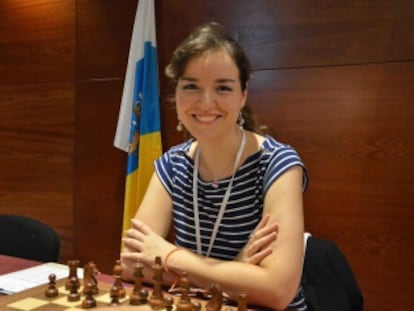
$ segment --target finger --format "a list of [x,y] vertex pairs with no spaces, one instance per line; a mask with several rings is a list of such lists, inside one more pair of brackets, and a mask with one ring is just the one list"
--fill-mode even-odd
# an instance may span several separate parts
[[252,256],[249,259],[249,263],[256,265],[260,263],[263,259],[272,253],[272,249],[270,248],[266,248],[256,253]]
[[139,253],[137,252],[123,252],[120,254],[120,258],[122,262],[126,262],[133,263],[137,262],[139,259]]
[[275,233],[274,231],[269,233],[265,236],[261,238],[259,238],[251,242],[247,249],[247,254],[249,257],[254,255],[254,254],[267,247],[270,247],[270,243],[271,243],[276,240],[277,236],[276,231]]
[[260,230],[255,230],[253,237],[256,239],[258,239],[273,233],[274,231],[277,235],[278,229],[278,224],[277,222],[273,222],[273,223],[268,224],[264,227],[259,229]]
[[265,235],[266,235],[268,232],[279,229],[277,227],[277,223],[275,222],[274,222],[270,224],[269,225],[270,215],[269,213],[266,213],[261,220],[253,232],[252,231],[251,237],[258,238],[259,238]]
[[270,214],[268,213],[266,213],[266,215],[265,213],[259,223],[255,229],[255,231],[265,227],[268,222],[270,218]]
[[133,263],[137,261],[137,252],[123,252],[120,254],[120,258],[122,262],[124,262]]
[[138,240],[134,238],[130,238],[126,237],[127,238],[123,238],[122,241],[127,248],[134,251],[142,251],[141,242]]
[[125,237],[142,241],[144,237],[144,234],[141,232],[137,230],[133,229],[129,229],[125,231]]
[[131,223],[134,229],[139,230],[137,231],[141,232],[145,234],[148,234],[152,232],[150,228],[143,222],[135,218],[134,217],[131,221]]
[[133,268],[137,262],[143,263],[145,266],[145,259],[142,253],[138,252],[135,252],[131,253],[121,253],[120,258],[121,262],[125,265]]

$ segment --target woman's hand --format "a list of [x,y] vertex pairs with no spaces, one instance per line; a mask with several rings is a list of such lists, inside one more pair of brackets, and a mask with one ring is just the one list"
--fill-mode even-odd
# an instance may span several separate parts
[[260,222],[252,233],[248,242],[242,250],[235,259],[237,261],[244,262],[252,264],[257,265],[267,256],[272,253],[271,243],[277,239],[278,228],[278,224],[275,222],[269,223],[270,218],[269,214],[265,214]]
[[177,247],[167,241],[162,237],[154,232],[151,228],[141,221],[137,219],[131,219],[132,227],[126,231],[126,235],[123,240],[126,251],[121,254],[121,260],[126,264],[133,262],[140,262],[145,265],[150,266],[154,263],[155,257],[160,256],[163,261],[166,255],[173,249]]

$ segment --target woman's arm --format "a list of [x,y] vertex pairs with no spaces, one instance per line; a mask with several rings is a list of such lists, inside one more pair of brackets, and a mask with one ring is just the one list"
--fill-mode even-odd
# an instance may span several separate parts
[[274,251],[263,259],[259,265],[254,265],[232,261],[228,262],[222,261],[211,262],[207,263],[201,258],[186,251],[176,252],[169,258],[168,263],[169,269],[180,273],[185,271],[192,282],[200,287],[205,288],[212,282],[220,284],[222,288],[232,293],[243,291],[247,292],[249,296],[249,302],[275,309],[284,309],[293,299],[299,286],[303,262],[303,236],[304,230],[302,194],[302,180],[303,170],[298,166],[290,169],[277,180],[270,188],[265,198],[264,212],[269,213],[271,220],[276,219],[279,226],[277,241],[270,243]]
[[[132,227],[126,232],[121,259],[123,266],[123,276],[124,280],[132,281],[134,265],[138,261],[146,263],[147,267],[144,270],[144,280],[151,281],[149,265],[154,261],[156,254],[162,254],[175,248],[173,244],[167,242],[165,239],[170,229],[172,221],[172,203],[169,195],[155,173],[152,177],[143,200],[132,222]],[[269,244],[277,238],[277,223],[269,223],[269,215],[265,215],[247,244],[235,260],[248,263],[257,264],[265,257],[272,252]],[[167,284],[174,281],[175,276],[167,276],[165,280]],[[151,249],[143,247],[144,237],[147,244],[151,246]],[[208,262],[215,261],[209,258],[203,258]],[[141,233],[145,231],[145,235]]]
[[[228,293],[248,292],[249,302],[275,309],[284,309],[293,299],[299,286],[303,261],[303,238],[304,226],[303,221],[302,182],[303,172],[301,167],[297,166],[290,169],[277,180],[269,189],[266,195],[264,205],[264,213],[269,213],[269,223],[278,222],[278,232],[277,241],[273,241],[269,245],[272,249],[271,253],[262,259],[258,265],[234,261],[223,261],[202,257],[185,250],[174,252],[169,258],[167,264],[168,269],[178,274],[185,272],[193,284],[201,288],[206,288],[213,282],[218,283]],[[171,219],[171,201],[165,197],[168,193],[161,195],[153,190],[162,186],[160,182],[152,181],[150,188],[137,215],[138,220],[134,222],[133,238],[128,239],[128,247],[138,251],[131,254],[124,254],[124,259],[139,260],[147,265],[152,263],[156,255],[164,259],[176,247],[162,238],[167,234]],[[156,207],[162,200],[166,207],[160,209],[164,213],[152,212],[151,205],[157,203]],[[151,195],[158,198],[146,198]],[[169,220],[160,219],[166,216]]]
[[266,212],[250,237],[248,242],[234,259],[236,261],[248,263],[253,264],[258,264],[267,256],[272,253],[272,248],[270,244],[276,240],[277,238],[278,225],[277,222],[269,222],[271,216]]
[[[126,231],[121,256],[121,261],[123,268],[123,279],[127,281],[133,281],[134,264],[139,261],[149,266],[154,262],[155,256],[152,256],[153,252],[159,254],[163,254],[169,250],[174,249],[174,245],[165,240],[169,232],[172,221],[172,202],[170,196],[155,173],[152,176],[143,199],[132,222],[131,228]],[[157,242],[148,241],[149,245],[157,246],[166,250],[153,250],[142,253],[142,242],[143,236],[140,229],[136,224],[137,219],[146,224],[153,233],[150,237],[157,237]],[[151,263],[145,261],[142,257],[147,253],[151,255]],[[145,267],[144,277],[150,273],[148,267]]]

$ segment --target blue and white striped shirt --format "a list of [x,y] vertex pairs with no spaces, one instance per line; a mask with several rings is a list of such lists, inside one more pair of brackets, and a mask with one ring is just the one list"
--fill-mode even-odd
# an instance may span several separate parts
[[[216,258],[224,260],[232,260],[240,251],[248,241],[250,234],[261,220],[266,192],[275,181],[292,166],[301,166],[304,170],[303,190],[307,184],[307,177],[304,165],[295,150],[289,146],[278,142],[271,137],[267,136],[259,151],[249,156],[235,174],[233,185],[231,192],[210,256]],[[193,159],[188,156],[188,152],[193,140],[189,140],[184,143],[173,147],[165,153],[155,163],[156,172],[165,188],[172,198],[173,204],[173,219],[175,231],[175,245],[197,252],[193,205],[193,190],[192,183],[193,179],[194,163]],[[218,212],[231,177],[229,177],[218,181],[219,187],[213,187],[212,183],[198,180],[198,197],[202,252],[206,254]],[[302,291],[298,289],[298,294],[294,302],[303,298]]]

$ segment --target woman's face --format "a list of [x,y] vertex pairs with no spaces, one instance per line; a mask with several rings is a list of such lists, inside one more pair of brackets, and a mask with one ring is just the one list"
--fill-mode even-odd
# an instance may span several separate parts
[[188,62],[183,74],[177,83],[176,94],[176,100],[178,119],[183,123],[186,128],[196,139],[221,137],[227,133],[234,133],[234,129],[241,109],[245,103],[247,95],[247,91],[242,91],[240,86],[239,71],[233,60],[225,50],[220,50],[192,58]]

